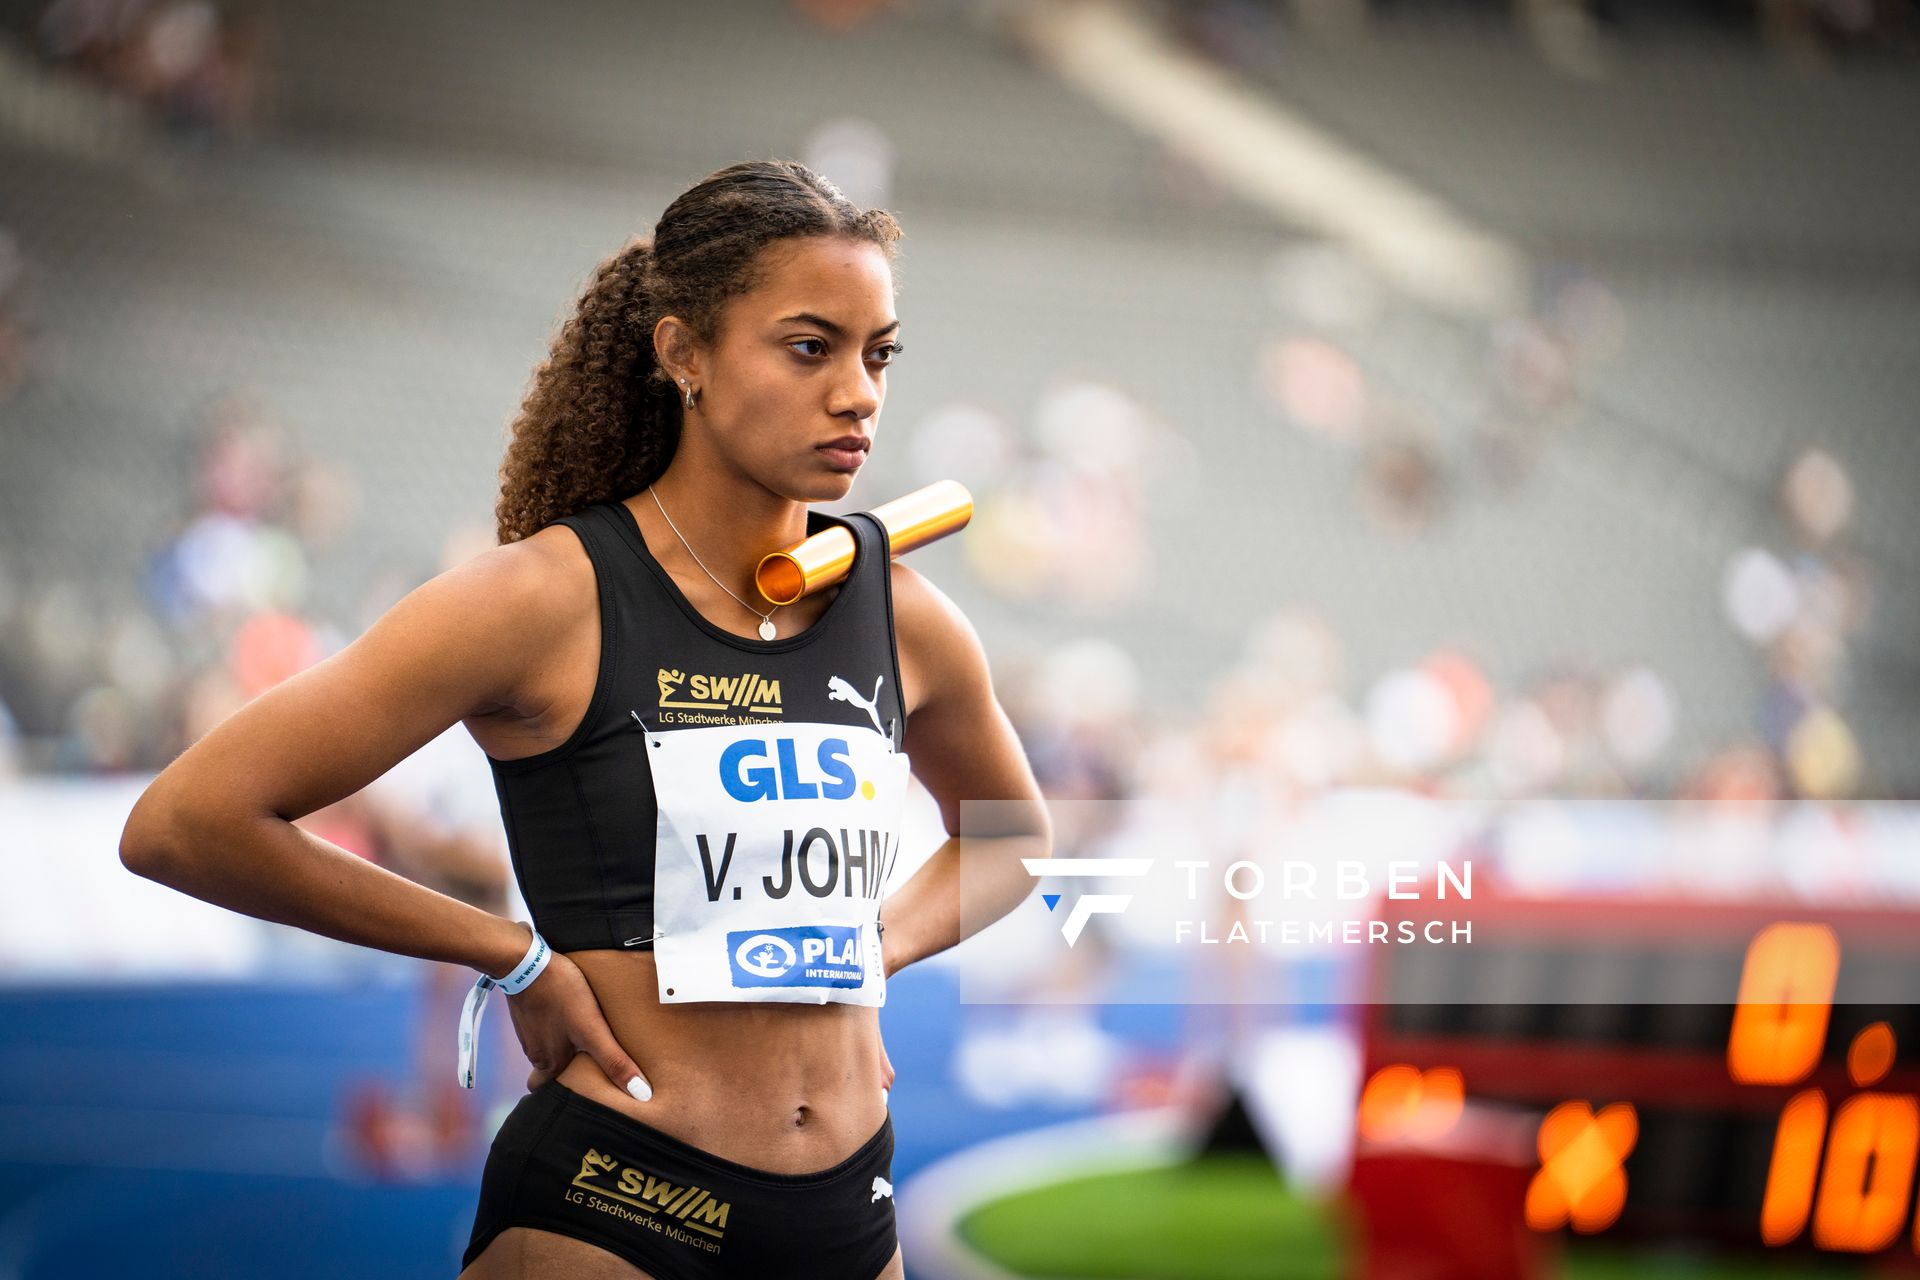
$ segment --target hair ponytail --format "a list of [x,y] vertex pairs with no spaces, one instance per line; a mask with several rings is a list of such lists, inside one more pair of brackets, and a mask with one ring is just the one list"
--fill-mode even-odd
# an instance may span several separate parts
[[528,536],[561,516],[645,487],[664,470],[677,442],[681,422],[676,402],[665,394],[653,349],[648,279],[652,258],[650,242],[641,238],[599,264],[576,309],[561,328],[523,401],[501,469],[502,488],[496,510],[499,542],[508,543]]
[[708,176],[669,205],[650,238],[635,239],[598,266],[573,315],[564,322],[520,407],[500,470],[501,488],[496,505],[497,536],[502,544],[526,538],[560,517],[642,490],[664,472],[677,446],[683,419],[679,400],[656,360],[651,336],[661,317],[679,315],[704,341],[713,339],[726,300],[753,287],[759,253],[770,241],[790,237],[841,235],[878,244],[891,258],[901,230],[888,212],[855,207],[833,185],[793,161],[755,161],[732,166]]

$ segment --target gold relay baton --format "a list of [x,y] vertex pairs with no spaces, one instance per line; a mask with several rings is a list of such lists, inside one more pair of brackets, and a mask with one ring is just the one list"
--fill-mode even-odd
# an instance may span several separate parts
[[[786,605],[845,580],[855,557],[855,541],[849,529],[837,526],[811,536],[795,546],[765,554],[756,567],[756,586],[770,604]],[[870,513],[881,521],[888,535],[890,559],[964,528],[972,516],[973,502],[970,492],[956,480],[941,480],[874,508]]]

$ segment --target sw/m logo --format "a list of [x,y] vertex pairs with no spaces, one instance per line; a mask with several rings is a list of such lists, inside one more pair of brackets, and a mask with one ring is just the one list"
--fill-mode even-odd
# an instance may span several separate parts
[[[571,1182],[567,1199],[641,1224],[709,1250],[719,1247],[684,1233],[695,1232],[714,1241],[722,1239],[730,1211],[730,1202],[715,1199],[709,1191],[693,1184],[673,1184],[632,1166],[624,1166],[614,1157],[590,1148],[582,1159],[580,1169]],[[601,1178],[612,1178],[612,1185],[602,1185]]]
[[783,714],[780,682],[749,671],[735,675],[694,674],[690,677],[680,669],[657,668],[656,677],[660,695],[658,705],[662,709],[672,708],[716,712],[740,710],[758,714]]

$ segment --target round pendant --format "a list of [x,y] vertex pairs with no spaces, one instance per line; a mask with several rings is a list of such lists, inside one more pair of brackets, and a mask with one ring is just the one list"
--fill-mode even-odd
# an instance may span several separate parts
[[770,618],[763,618],[758,629],[761,639],[768,641],[775,639],[776,635],[776,629]]

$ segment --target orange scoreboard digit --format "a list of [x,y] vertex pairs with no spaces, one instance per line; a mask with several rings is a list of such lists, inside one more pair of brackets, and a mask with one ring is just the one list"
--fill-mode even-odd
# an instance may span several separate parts
[[[1376,954],[1364,1024],[1363,1085],[1356,1148],[1356,1190],[1368,1190],[1390,1166],[1396,1179],[1417,1178],[1421,1159],[1449,1162],[1455,1179],[1479,1176],[1508,1189],[1481,1197],[1482,1218],[1509,1212],[1533,1234],[1696,1241],[1736,1251],[1876,1255],[1888,1263],[1920,1260],[1920,1010],[1920,913],[1820,908],[1798,903],[1493,898],[1476,896],[1472,944]],[[1523,1248],[1487,1274],[1538,1275]],[[1420,920],[1420,900],[1387,901],[1388,918]],[[1393,1224],[1373,1221],[1369,1233],[1390,1238]]]

